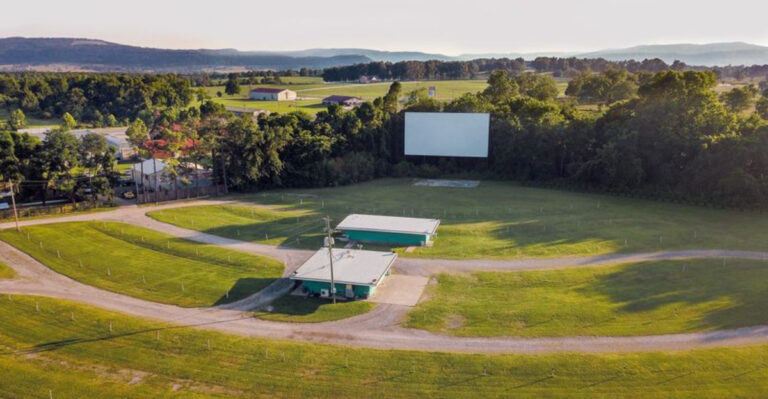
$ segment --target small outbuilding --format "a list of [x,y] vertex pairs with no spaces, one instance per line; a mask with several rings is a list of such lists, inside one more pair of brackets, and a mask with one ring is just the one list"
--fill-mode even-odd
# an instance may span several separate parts
[[[397,257],[396,253],[352,249],[332,248],[334,281],[336,295],[351,298],[365,299],[371,296],[386,276],[390,274],[391,267]],[[329,248],[323,247],[316,252],[289,277],[293,280],[300,281],[304,292],[311,295],[318,295],[322,297],[331,297],[331,274]]]
[[340,230],[351,240],[365,242],[375,242],[391,244],[427,246],[431,244],[440,223],[440,219],[433,219],[357,214],[350,214],[335,227]]
[[296,92],[290,90],[277,88],[255,88],[249,91],[249,97],[251,100],[268,101],[289,101],[296,100],[297,97]]
[[350,108],[358,106],[362,104],[363,100],[358,97],[338,95],[332,95],[327,97],[322,100],[322,104],[326,105],[330,105],[335,104],[344,107],[348,107]]

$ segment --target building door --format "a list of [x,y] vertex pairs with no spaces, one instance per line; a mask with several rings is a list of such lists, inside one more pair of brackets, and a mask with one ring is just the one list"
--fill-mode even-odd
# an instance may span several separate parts
[[352,298],[355,296],[352,284],[346,284],[345,296],[348,298]]

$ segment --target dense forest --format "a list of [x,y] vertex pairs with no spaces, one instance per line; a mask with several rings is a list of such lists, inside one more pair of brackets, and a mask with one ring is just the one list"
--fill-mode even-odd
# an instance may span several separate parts
[[[128,135],[139,150],[146,152],[145,141],[162,138],[163,151],[178,155],[178,163],[190,161],[212,168],[219,179],[238,191],[275,187],[308,187],[347,184],[385,176],[426,176],[467,175],[720,206],[763,208],[768,190],[768,103],[766,87],[745,86],[720,95],[714,91],[718,76],[712,71],[674,71],[634,74],[623,69],[607,69],[604,73],[582,72],[573,79],[567,91],[581,103],[599,103],[605,112],[583,112],[571,101],[558,100],[554,79],[547,75],[514,74],[503,69],[491,72],[485,91],[467,94],[443,104],[421,91],[403,94],[400,83],[394,82],[386,95],[350,111],[332,105],[314,118],[302,113],[274,114],[254,120],[247,117],[235,118],[219,104],[204,100],[198,108],[185,103],[194,92],[173,77],[132,77],[143,91],[125,83],[126,92],[141,91],[143,102],[111,103],[85,82],[122,80],[117,76],[66,79],[67,87],[79,87],[86,100],[71,111],[108,113],[131,119]],[[39,142],[22,133],[7,132],[0,136],[0,179],[45,180],[62,191],[72,190],[72,168],[93,168],[92,176],[108,176],[104,153],[67,136],[70,114],[65,114],[64,129]],[[403,155],[404,115],[406,111],[485,112],[491,113],[490,152],[488,159],[410,158]],[[35,98],[39,109],[63,110],[72,103],[45,100],[64,97],[51,94]],[[50,85],[50,78],[25,77],[17,91],[43,81]],[[181,150],[190,139],[196,144],[190,149]]]

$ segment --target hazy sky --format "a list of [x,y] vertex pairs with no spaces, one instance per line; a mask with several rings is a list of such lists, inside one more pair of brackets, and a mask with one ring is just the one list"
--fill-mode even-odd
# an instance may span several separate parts
[[414,50],[449,54],[491,52],[576,51],[661,43],[744,41],[768,46],[768,1],[646,0],[641,1],[601,0],[528,0],[522,1],[476,0],[470,1],[428,0],[286,0],[167,1],[161,0],[11,0],[0,3],[0,36],[53,37],[78,37],[97,38],[126,44],[171,48],[234,48],[242,50],[289,50],[324,47],[360,47],[387,50]]

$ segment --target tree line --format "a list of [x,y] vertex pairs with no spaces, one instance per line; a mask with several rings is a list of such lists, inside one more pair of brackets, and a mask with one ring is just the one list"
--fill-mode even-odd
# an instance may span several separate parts
[[[313,117],[300,112],[262,116],[255,120],[247,116],[235,118],[220,104],[206,100],[198,107],[166,108],[132,120],[128,136],[146,158],[152,150],[146,142],[160,139],[161,150],[173,154],[171,168],[190,161],[212,169],[219,182],[240,191],[279,187],[312,187],[348,184],[386,176],[414,176],[433,177],[462,174],[616,193],[730,207],[764,207],[768,186],[768,92],[747,86],[734,98],[714,92],[718,77],[712,71],[664,71],[656,73],[632,74],[622,70],[581,74],[568,89],[604,103],[605,113],[582,112],[571,102],[558,100],[553,78],[545,75],[515,74],[503,69],[490,72],[487,88],[481,92],[465,94],[445,104],[437,101],[422,90],[403,94],[400,82],[393,82],[385,95],[350,111],[333,105]],[[490,157],[478,160],[408,157],[403,154],[404,112],[490,112]],[[18,160],[22,166],[39,151],[20,144],[0,164],[4,169]],[[61,177],[64,167],[50,171],[20,171],[22,179]],[[753,108],[735,107],[745,95]],[[30,138],[11,132],[12,139],[23,143]],[[179,179],[184,179],[183,168],[179,168]],[[71,161],[54,165],[75,165]],[[190,139],[194,146],[185,148]]]
[[9,73],[0,75],[0,108],[19,109],[28,114],[35,114],[45,118],[60,118],[67,112],[79,121],[87,122],[99,126],[106,126],[122,124],[137,117],[146,117],[157,109],[180,107],[186,106],[202,93],[193,88],[192,83],[188,78],[172,74],[154,75],[76,73],[69,74],[55,73]]

